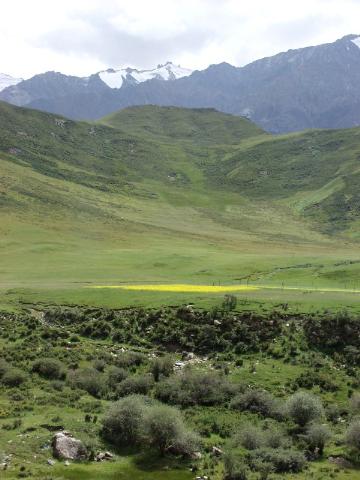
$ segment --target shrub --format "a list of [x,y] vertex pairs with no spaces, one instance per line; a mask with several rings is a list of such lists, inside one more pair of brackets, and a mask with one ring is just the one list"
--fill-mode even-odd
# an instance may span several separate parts
[[111,333],[111,326],[106,321],[100,320],[94,320],[84,324],[80,329],[80,333],[84,336],[95,338],[104,339],[108,337]]
[[306,441],[311,452],[315,452],[316,449],[321,456],[323,453],[326,442],[330,439],[331,435],[329,428],[325,425],[317,424],[313,424],[308,427],[305,437],[304,437]]
[[125,368],[139,366],[145,362],[146,358],[146,357],[143,353],[128,351],[130,352],[125,352],[119,355],[116,360],[116,364],[118,367]]
[[1,380],[3,384],[9,387],[17,387],[24,383],[27,379],[27,375],[21,370],[17,368],[9,368],[3,375]]
[[129,374],[128,373],[124,368],[121,368],[116,366],[112,366],[108,369],[107,374],[107,381],[109,385],[112,385],[117,384],[121,382],[127,378]]
[[68,382],[72,388],[79,388],[86,391],[93,396],[98,398],[102,396],[104,392],[104,382],[103,377],[100,372],[99,372],[93,368],[84,368],[73,371],[68,373]]
[[66,375],[63,364],[59,360],[52,358],[43,358],[35,361],[32,366],[32,371],[39,374],[43,378],[54,380],[60,380],[64,379]]
[[106,366],[106,362],[102,359],[96,359],[93,364],[93,367],[100,372],[104,372]]
[[354,419],[350,424],[346,432],[345,436],[345,440],[348,445],[352,448],[358,452],[360,452],[360,419]]
[[251,467],[255,469],[259,461],[272,464],[276,473],[288,473],[286,472],[296,473],[301,472],[305,466],[306,460],[303,454],[298,451],[290,449],[270,449],[266,448],[252,451],[248,455],[248,459]]
[[228,400],[231,394],[231,387],[227,380],[222,377],[217,373],[211,372],[201,372],[189,370],[180,375],[172,376],[159,382],[157,385],[155,394],[158,399],[166,403],[185,406],[196,405],[214,405],[223,403]]
[[270,416],[274,413],[276,404],[274,397],[268,392],[263,390],[258,390],[250,389],[234,397],[230,404],[231,408],[236,410],[253,412],[265,416]]
[[249,450],[254,450],[259,448],[265,445],[265,439],[264,432],[258,427],[251,425],[245,425],[241,430],[237,436],[236,435],[235,441],[246,449]]
[[165,377],[169,377],[173,371],[173,359],[171,356],[167,355],[167,356],[155,358],[151,363],[151,372],[154,378],[155,382],[158,382],[161,376]]
[[353,413],[356,414],[360,413],[360,394],[359,392],[355,392],[350,399],[350,408]]
[[140,396],[135,395],[131,395],[113,404],[105,417],[103,421],[102,436],[108,441],[117,447],[126,446],[132,446],[141,443],[144,438],[144,419],[146,407],[146,400]]
[[0,381],[4,374],[11,368],[10,366],[4,359],[0,358]]
[[327,419],[333,423],[338,423],[341,414],[339,406],[335,404],[330,404],[326,409],[325,414]]
[[303,427],[311,421],[319,419],[323,414],[323,408],[321,402],[318,398],[311,394],[304,392],[297,392],[289,398],[286,405],[286,409],[288,414],[291,419],[301,427]]
[[116,393],[119,397],[122,397],[133,394],[146,395],[151,389],[153,385],[153,379],[148,375],[138,375],[129,377],[124,380],[117,386]]
[[311,389],[315,386],[319,386],[322,391],[327,391],[331,392],[338,391],[339,387],[336,382],[334,382],[330,374],[322,372],[318,372],[311,370],[309,370],[299,375],[292,383],[295,390],[300,388]]
[[163,455],[167,452],[171,452],[185,454],[189,454],[194,451],[196,442],[195,437],[193,434],[186,430],[178,410],[172,407],[161,405],[155,405],[147,412],[146,425],[146,430],[150,444],[159,449],[161,455]]
[[194,452],[198,450],[200,444],[200,440],[197,434],[189,430],[183,429],[179,433],[178,437],[174,439],[174,443],[171,449],[171,452],[185,456],[191,456]]
[[234,452],[230,451],[225,454],[224,459],[224,467],[225,471],[224,480],[248,480],[248,470],[244,462],[243,458]]

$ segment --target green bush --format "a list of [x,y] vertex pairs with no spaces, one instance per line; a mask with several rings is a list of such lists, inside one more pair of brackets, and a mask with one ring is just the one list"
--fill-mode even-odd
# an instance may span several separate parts
[[289,398],[286,404],[286,409],[288,414],[291,419],[301,427],[303,427],[307,424],[312,421],[317,420],[322,416],[324,412],[323,407],[321,402],[318,398],[313,395],[306,392],[297,392]]
[[241,429],[237,436],[235,441],[244,448],[248,450],[254,450],[264,446],[266,441],[264,433],[261,428],[251,425],[244,425]]
[[292,383],[294,390],[297,390],[301,388],[311,389],[315,386],[319,386],[320,390],[326,392],[333,392],[338,391],[339,387],[336,382],[334,382],[330,374],[322,372],[317,372],[312,370],[308,370],[297,377]]
[[356,392],[351,396],[350,401],[350,408],[352,413],[355,414],[360,414],[360,393],[358,392]]
[[185,455],[190,455],[198,448],[199,442],[198,437],[192,432],[186,429],[179,411],[172,407],[155,403],[147,397],[136,395],[131,395],[113,404],[103,421],[102,436],[108,441],[118,447],[125,446],[132,446],[141,444],[158,448],[161,454],[170,453]]
[[313,424],[308,427],[306,434],[304,437],[310,451],[314,453],[317,449],[320,456],[323,454],[324,448],[327,442],[331,438],[331,433],[329,429],[326,425],[317,424]]
[[122,397],[133,394],[146,395],[150,391],[153,386],[153,379],[148,375],[135,375],[127,378],[117,385],[116,394],[118,397]]
[[230,408],[237,410],[254,412],[266,417],[272,416],[276,412],[277,408],[277,403],[275,398],[271,394],[264,390],[254,389],[248,389],[248,390],[235,396],[232,400],[230,404]]
[[0,358],[0,380],[4,375],[11,367],[8,362],[7,363],[4,359]]
[[272,449],[266,448],[264,449],[255,450],[248,453],[248,460],[252,468],[255,468],[259,461],[272,464],[276,473],[297,473],[302,471],[306,464],[306,460],[303,454],[298,451],[290,449]]
[[68,381],[69,385],[73,388],[79,388],[86,391],[93,396],[97,398],[101,397],[104,394],[105,386],[103,375],[94,368],[84,368],[79,370],[70,371],[68,375]]
[[345,437],[346,444],[350,446],[350,447],[358,452],[360,452],[360,419],[354,419],[350,424],[346,432]]
[[139,444],[144,441],[145,433],[144,424],[144,420],[146,408],[146,399],[140,396],[135,395],[131,395],[114,403],[111,407],[103,421],[102,436],[108,441],[117,447],[126,446],[133,446]]
[[110,386],[117,384],[121,382],[127,378],[129,374],[128,371],[123,368],[122,368],[115,366],[110,366],[106,373],[107,373],[107,381]]
[[227,401],[230,397],[232,393],[231,386],[226,379],[217,373],[213,372],[202,372],[189,370],[180,375],[174,375],[159,382],[156,387],[155,394],[158,399],[166,403],[185,406],[196,405],[212,405],[221,404]]
[[129,351],[118,355],[116,359],[116,366],[123,368],[137,367],[146,362],[147,359],[145,355],[141,353]]
[[5,372],[2,377],[1,382],[8,387],[17,387],[24,383],[27,379],[27,375],[21,370],[20,369],[11,367],[6,371]]
[[245,463],[243,458],[235,452],[230,451],[225,453],[224,460],[224,468],[225,472],[224,476],[224,480],[248,480],[248,469]]
[[163,357],[158,357],[153,360],[152,360],[150,369],[156,383],[159,381],[160,377],[169,377],[173,372],[173,367],[174,363],[173,358],[169,355],[167,355]]
[[65,378],[66,374],[64,369],[64,365],[58,360],[53,358],[42,358],[35,361],[32,366],[32,371],[39,374],[43,378],[51,380],[62,380]]
[[179,412],[177,409],[164,405],[156,405],[147,411],[146,424],[146,432],[151,445],[159,449],[161,456],[167,452],[188,455],[194,452],[197,448],[198,444],[196,436],[193,433],[186,430]]

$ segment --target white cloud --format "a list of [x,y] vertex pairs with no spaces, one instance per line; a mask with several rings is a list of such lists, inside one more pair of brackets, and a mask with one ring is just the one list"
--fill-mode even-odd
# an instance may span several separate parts
[[237,65],[244,65],[250,61],[288,49],[331,41],[350,33],[359,33],[360,0],[303,0],[299,2],[280,0],[244,0],[63,0],[56,2],[45,0],[12,0],[1,2],[0,33],[1,54],[0,59],[0,72],[27,77],[46,70],[55,70],[78,75],[85,75],[112,66],[125,66],[129,64],[145,68],[170,60],[191,68],[205,68],[208,64],[224,61]]

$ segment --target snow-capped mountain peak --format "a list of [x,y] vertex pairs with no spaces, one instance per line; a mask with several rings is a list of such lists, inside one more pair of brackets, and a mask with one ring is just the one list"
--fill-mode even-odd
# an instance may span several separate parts
[[173,64],[172,62],[168,62],[163,65],[158,65],[155,69],[147,70],[140,70],[133,68],[125,68],[117,70],[111,69],[99,72],[98,74],[102,81],[107,84],[111,88],[119,89],[123,85],[124,81],[137,84],[153,79],[156,79],[168,81],[191,75],[193,71]]
[[6,88],[10,86],[13,86],[19,83],[24,79],[20,78],[15,78],[11,76],[6,74],[0,73],[0,92]]
[[351,41],[359,48],[360,48],[360,36],[357,37],[352,39]]

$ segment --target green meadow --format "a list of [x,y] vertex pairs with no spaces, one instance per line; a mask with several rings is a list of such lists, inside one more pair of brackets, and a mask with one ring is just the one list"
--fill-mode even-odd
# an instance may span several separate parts
[[[17,299],[116,306],[184,301],[184,296],[178,295],[113,292],[93,292],[88,285],[134,283],[189,283],[209,285],[246,283],[280,287],[274,290],[261,290],[246,296],[248,302],[293,303],[296,308],[357,306],[358,295],[342,292],[311,292],[307,289],[356,289],[360,287],[359,221],[358,164],[359,130],[331,131],[314,131],[277,137],[268,135],[246,120],[210,110],[184,110],[175,108],[137,107],[120,112],[94,124],[64,120],[62,124],[56,116],[1,104],[0,131],[0,274],[1,304],[16,306]],[[214,295],[190,296],[189,300],[212,304]],[[282,287],[300,287],[303,291],[287,291]]]

